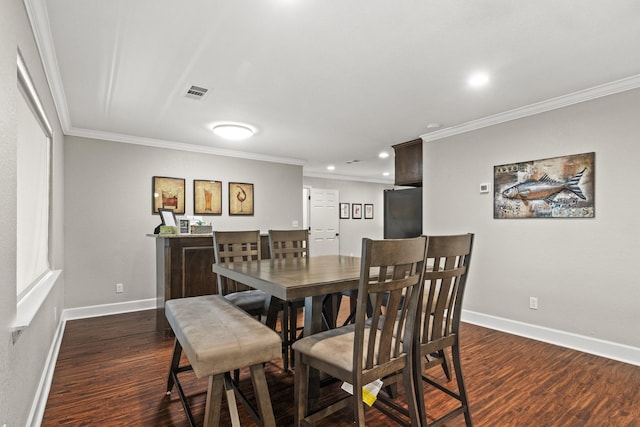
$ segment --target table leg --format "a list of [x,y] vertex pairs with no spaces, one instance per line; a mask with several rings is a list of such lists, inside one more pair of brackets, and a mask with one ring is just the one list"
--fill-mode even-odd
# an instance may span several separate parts
[[[305,297],[304,326],[304,336],[306,337],[322,331],[322,306],[323,296]],[[320,373],[315,369],[309,369],[308,401],[307,405],[310,410],[317,408],[320,388]]]

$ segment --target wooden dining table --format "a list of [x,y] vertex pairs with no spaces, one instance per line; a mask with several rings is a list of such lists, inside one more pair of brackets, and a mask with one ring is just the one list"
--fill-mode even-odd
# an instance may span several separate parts
[[[214,273],[247,285],[253,288],[262,290],[269,294],[282,300],[289,301],[305,298],[304,325],[304,336],[309,336],[323,330],[322,312],[323,300],[326,295],[335,294],[344,291],[357,289],[360,276],[361,259],[357,257],[337,255],[326,255],[313,257],[293,258],[213,264],[212,269]],[[309,398],[308,405],[312,408],[317,406],[320,384],[318,372],[309,372]]]

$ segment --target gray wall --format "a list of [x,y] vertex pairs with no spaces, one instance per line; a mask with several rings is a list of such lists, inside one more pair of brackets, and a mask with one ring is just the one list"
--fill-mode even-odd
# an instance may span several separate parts
[[[65,308],[73,308],[155,298],[155,240],[148,236],[160,222],[159,216],[152,214],[152,176],[163,176],[185,178],[185,214],[193,214],[193,179],[220,180],[223,184],[222,216],[205,216],[205,222],[212,222],[214,229],[220,230],[243,229],[259,229],[265,233],[271,228],[292,228],[292,220],[302,224],[302,167],[282,164],[233,158],[84,138],[67,136],[65,140],[65,231],[65,247],[67,258],[74,261],[66,267]],[[229,181],[254,183],[255,216],[233,217],[228,216],[228,185]],[[115,283],[124,283],[125,293],[115,293]]]
[[52,247],[50,253],[53,268],[63,269],[63,179],[62,134],[24,7],[22,1],[2,1],[0,5],[0,186],[1,190],[0,207],[3,217],[3,233],[0,233],[0,425],[21,426],[27,423],[32,405],[40,390],[39,383],[46,364],[48,354],[60,323],[60,316],[54,317],[54,311],[61,314],[63,303],[63,280],[59,279],[30,325],[22,334],[16,343],[12,344],[11,327],[16,311],[16,237],[15,233],[16,221],[16,130],[15,106],[18,95],[16,57],[19,47],[54,131],[53,148],[53,166],[51,232]]
[[[340,228],[340,253],[344,255],[361,256],[361,242],[363,237],[378,239],[383,239],[383,191],[394,187],[390,185],[362,182],[335,180],[320,178],[304,177],[304,185],[313,188],[333,189],[339,191],[339,199],[341,203],[361,203],[363,207],[363,219],[341,219],[339,224]],[[364,219],[364,204],[374,204],[374,220]]]
[[[640,343],[640,318],[637,311],[640,298],[640,279],[635,268],[640,252],[639,226],[640,222],[636,171],[640,150],[638,143],[640,131],[640,90],[634,90],[424,144],[425,197],[423,222],[425,233],[475,232],[476,239],[468,289],[464,304],[465,310],[562,331],[635,347],[637,353]],[[492,182],[493,166],[497,165],[594,151],[596,155],[595,182],[595,219],[547,219],[493,220],[492,194],[479,194],[479,183]],[[539,297],[539,310],[530,310],[527,303],[530,296]]]

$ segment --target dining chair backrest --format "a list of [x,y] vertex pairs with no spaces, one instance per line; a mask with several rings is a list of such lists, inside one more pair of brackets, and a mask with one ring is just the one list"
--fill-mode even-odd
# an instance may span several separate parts
[[[423,284],[426,237],[417,238],[376,240],[364,239],[362,244],[361,275],[359,283],[355,324],[354,366],[353,373],[363,372],[363,385],[390,372],[404,369],[407,354],[409,354],[414,336],[419,299]],[[372,318],[368,319],[367,300],[371,303],[373,310]],[[376,325],[379,327],[367,327],[367,325]],[[405,338],[396,339],[400,336]]]
[[[243,262],[257,260],[261,260],[261,243],[259,230],[253,230],[249,231],[213,231],[213,241],[215,262],[219,264],[229,262]],[[226,278],[218,275],[218,291],[222,296],[232,292],[236,292],[249,289],[248,287]]]
[[309,257],[309,239],[308,230],[304,229],[305,230],[269,230],[269,247],[272,260],[273,259],[278,259],[300,257]]
[[422,354],[426,355],[452,345],[456,342],[459,329],[462,303],[471,256],[473,241],[473,234],[445,236],[427,236],[427,256],[424,277],[425,284],[423,293],[420,342],[422,349]]

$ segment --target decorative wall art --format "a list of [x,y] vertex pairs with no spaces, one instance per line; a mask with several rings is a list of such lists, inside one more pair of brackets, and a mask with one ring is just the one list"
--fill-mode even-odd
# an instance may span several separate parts
[[365,204],[364,207],[364,218],[367,219],[373,219],[374,217],[374,205],[372,204]]
[[154,176],[152,179],[152,213],[158,213],[158,209],[169,209],[178,214],[184,214],[185,210],[185,180],[181,178]]
[[222,181],[194,180],[193,183],[194,211],[194,215],[222,215]]
[[593,218],[595,214],[595,195],[594,191],[595,175],[595,152],[517,163],[494,166],[494,219],[508,218]]
[[362,204],[358,204],[354,203],[353,205],[352,203],[352,218],[355,219],[362,219]]
[[340,214],[339,218],[342,219],[349,219],[350,217],[350,204],[348,203],[340,203],[339,206],[340,210]]
[[247,215],[249,216],[254,215],[254,188],[253,184],[243,183],[229,182],[229,215]]

